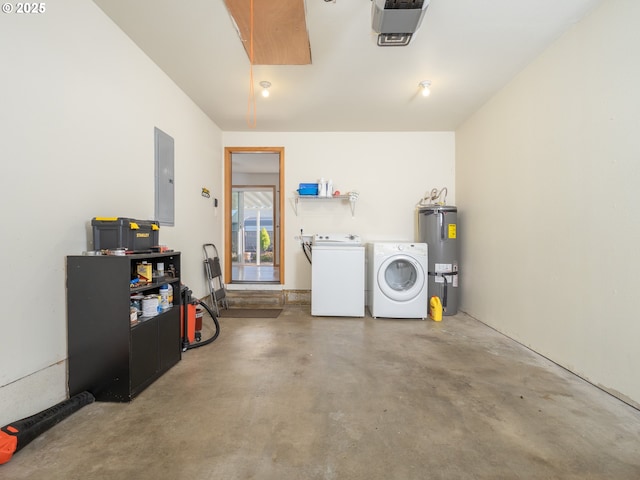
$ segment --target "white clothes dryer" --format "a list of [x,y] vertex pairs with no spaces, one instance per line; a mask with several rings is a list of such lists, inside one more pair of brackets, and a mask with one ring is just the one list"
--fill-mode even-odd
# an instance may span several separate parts
[[413,318],[426,319],[428,315],[428,247],[426,243],[390,242],[376,242],[367,244],[367,281],[368,307],[372,317],[397,318]]

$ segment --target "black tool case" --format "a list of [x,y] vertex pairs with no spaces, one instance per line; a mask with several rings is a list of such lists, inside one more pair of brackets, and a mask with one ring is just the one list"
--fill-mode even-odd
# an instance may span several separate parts
[[147,252],[152,250],[152,247],[159,246],[159,222],[152,220],[138,220],[129,218],[115,217],[94,217],[91,222],[93,229],[93,250],[106,250],[111,249],[124,248],[128,251],[139,252]]

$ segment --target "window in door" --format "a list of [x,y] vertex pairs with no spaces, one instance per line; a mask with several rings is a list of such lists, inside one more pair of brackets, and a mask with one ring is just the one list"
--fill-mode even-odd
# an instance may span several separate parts
[[[235,266],[249,266],[256,267],[265,266],[274,267],[274,205],[275,189],[271,187],[233,186],[232,191],[232,261]],[[235,281],[241,278],[234,278]]]

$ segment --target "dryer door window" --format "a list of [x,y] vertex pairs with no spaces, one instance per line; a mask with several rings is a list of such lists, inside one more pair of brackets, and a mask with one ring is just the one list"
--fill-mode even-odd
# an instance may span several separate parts
[[424,288],[425,280],[424,272],[420,265],[414,258],[404,255],[396,255],[385,260],[381,265],[379,270],[377,279],[380,290],[389,298],[396,301],[403,302],[410,301],[420,294]]

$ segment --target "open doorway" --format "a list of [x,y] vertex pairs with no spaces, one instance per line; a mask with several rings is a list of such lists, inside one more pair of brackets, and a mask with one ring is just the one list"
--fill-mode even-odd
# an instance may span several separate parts
[[281,234],[283,220],[282,215],[284,200],[281,191],[284,175],[284,149],[280,147],[225,147],[225,282],[231,284],[249,283],[254,284],[283,284],[283,239]]

